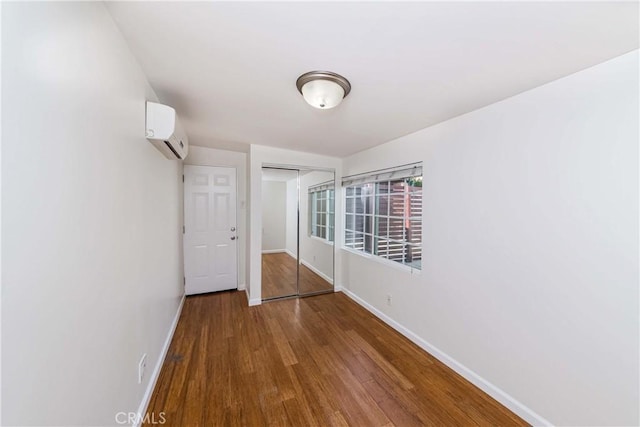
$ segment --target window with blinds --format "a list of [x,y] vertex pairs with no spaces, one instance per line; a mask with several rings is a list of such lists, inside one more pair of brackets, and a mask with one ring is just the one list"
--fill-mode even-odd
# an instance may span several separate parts
[[422,165],[419,163],[381,171],[347,177],[342,180],[345,188],[345,247],[403,264],[416,269],[421,269],[422,249]]
[[309,235],[332,242],[334,241],[334,200],[334,187],[333,182],[316,185],[317,186],[309,187],[308,191],[309,209],[309,216],[308,220],[309,228]]

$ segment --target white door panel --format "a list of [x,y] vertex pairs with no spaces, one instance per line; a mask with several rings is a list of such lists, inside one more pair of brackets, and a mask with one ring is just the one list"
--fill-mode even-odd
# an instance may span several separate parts
[[236,174],[235,168],[211,167],[184,165],[184,206],[185,222],[184,243],[185,289],[187,295],[218,291],[237,288]]

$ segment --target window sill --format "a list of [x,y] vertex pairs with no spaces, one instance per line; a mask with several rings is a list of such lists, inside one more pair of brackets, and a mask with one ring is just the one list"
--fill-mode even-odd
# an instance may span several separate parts
[[346,252],[353,254],[389,267],[408,273],[412,275],[421,275],[421,270],[393,261],[382,258],[378,256],[355,250],[342,246],[341,249]]
[[323,243],[329,246],[334,246],[334,242],[330,241],[326,239],[320,238],[316,236],[310,235],[308,235],[309,238]]

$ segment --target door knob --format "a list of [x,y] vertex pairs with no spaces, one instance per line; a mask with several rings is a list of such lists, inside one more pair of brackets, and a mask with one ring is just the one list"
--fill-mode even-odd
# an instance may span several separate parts
[[231,239],[232,240],[236,240],[236,236],[231,236],[230,240]]
[[231,227],[230,231],[234,232],[235,230],[236,232],[236,227]]

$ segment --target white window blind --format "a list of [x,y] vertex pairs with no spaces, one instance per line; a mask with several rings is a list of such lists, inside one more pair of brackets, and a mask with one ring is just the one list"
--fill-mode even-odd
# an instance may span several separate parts
[[393,181],[418,176],[422,176],[422,162],[412,164],[365,173],[343,177],[342,182],[342,187],[352,186],[367,183],[373,183],[387,181]]
[[332,180],[326,182],[311,186],[308,187],[308,191],[309,193],[314,192],[326,190],[330,189],[334,189],[334,181]]

